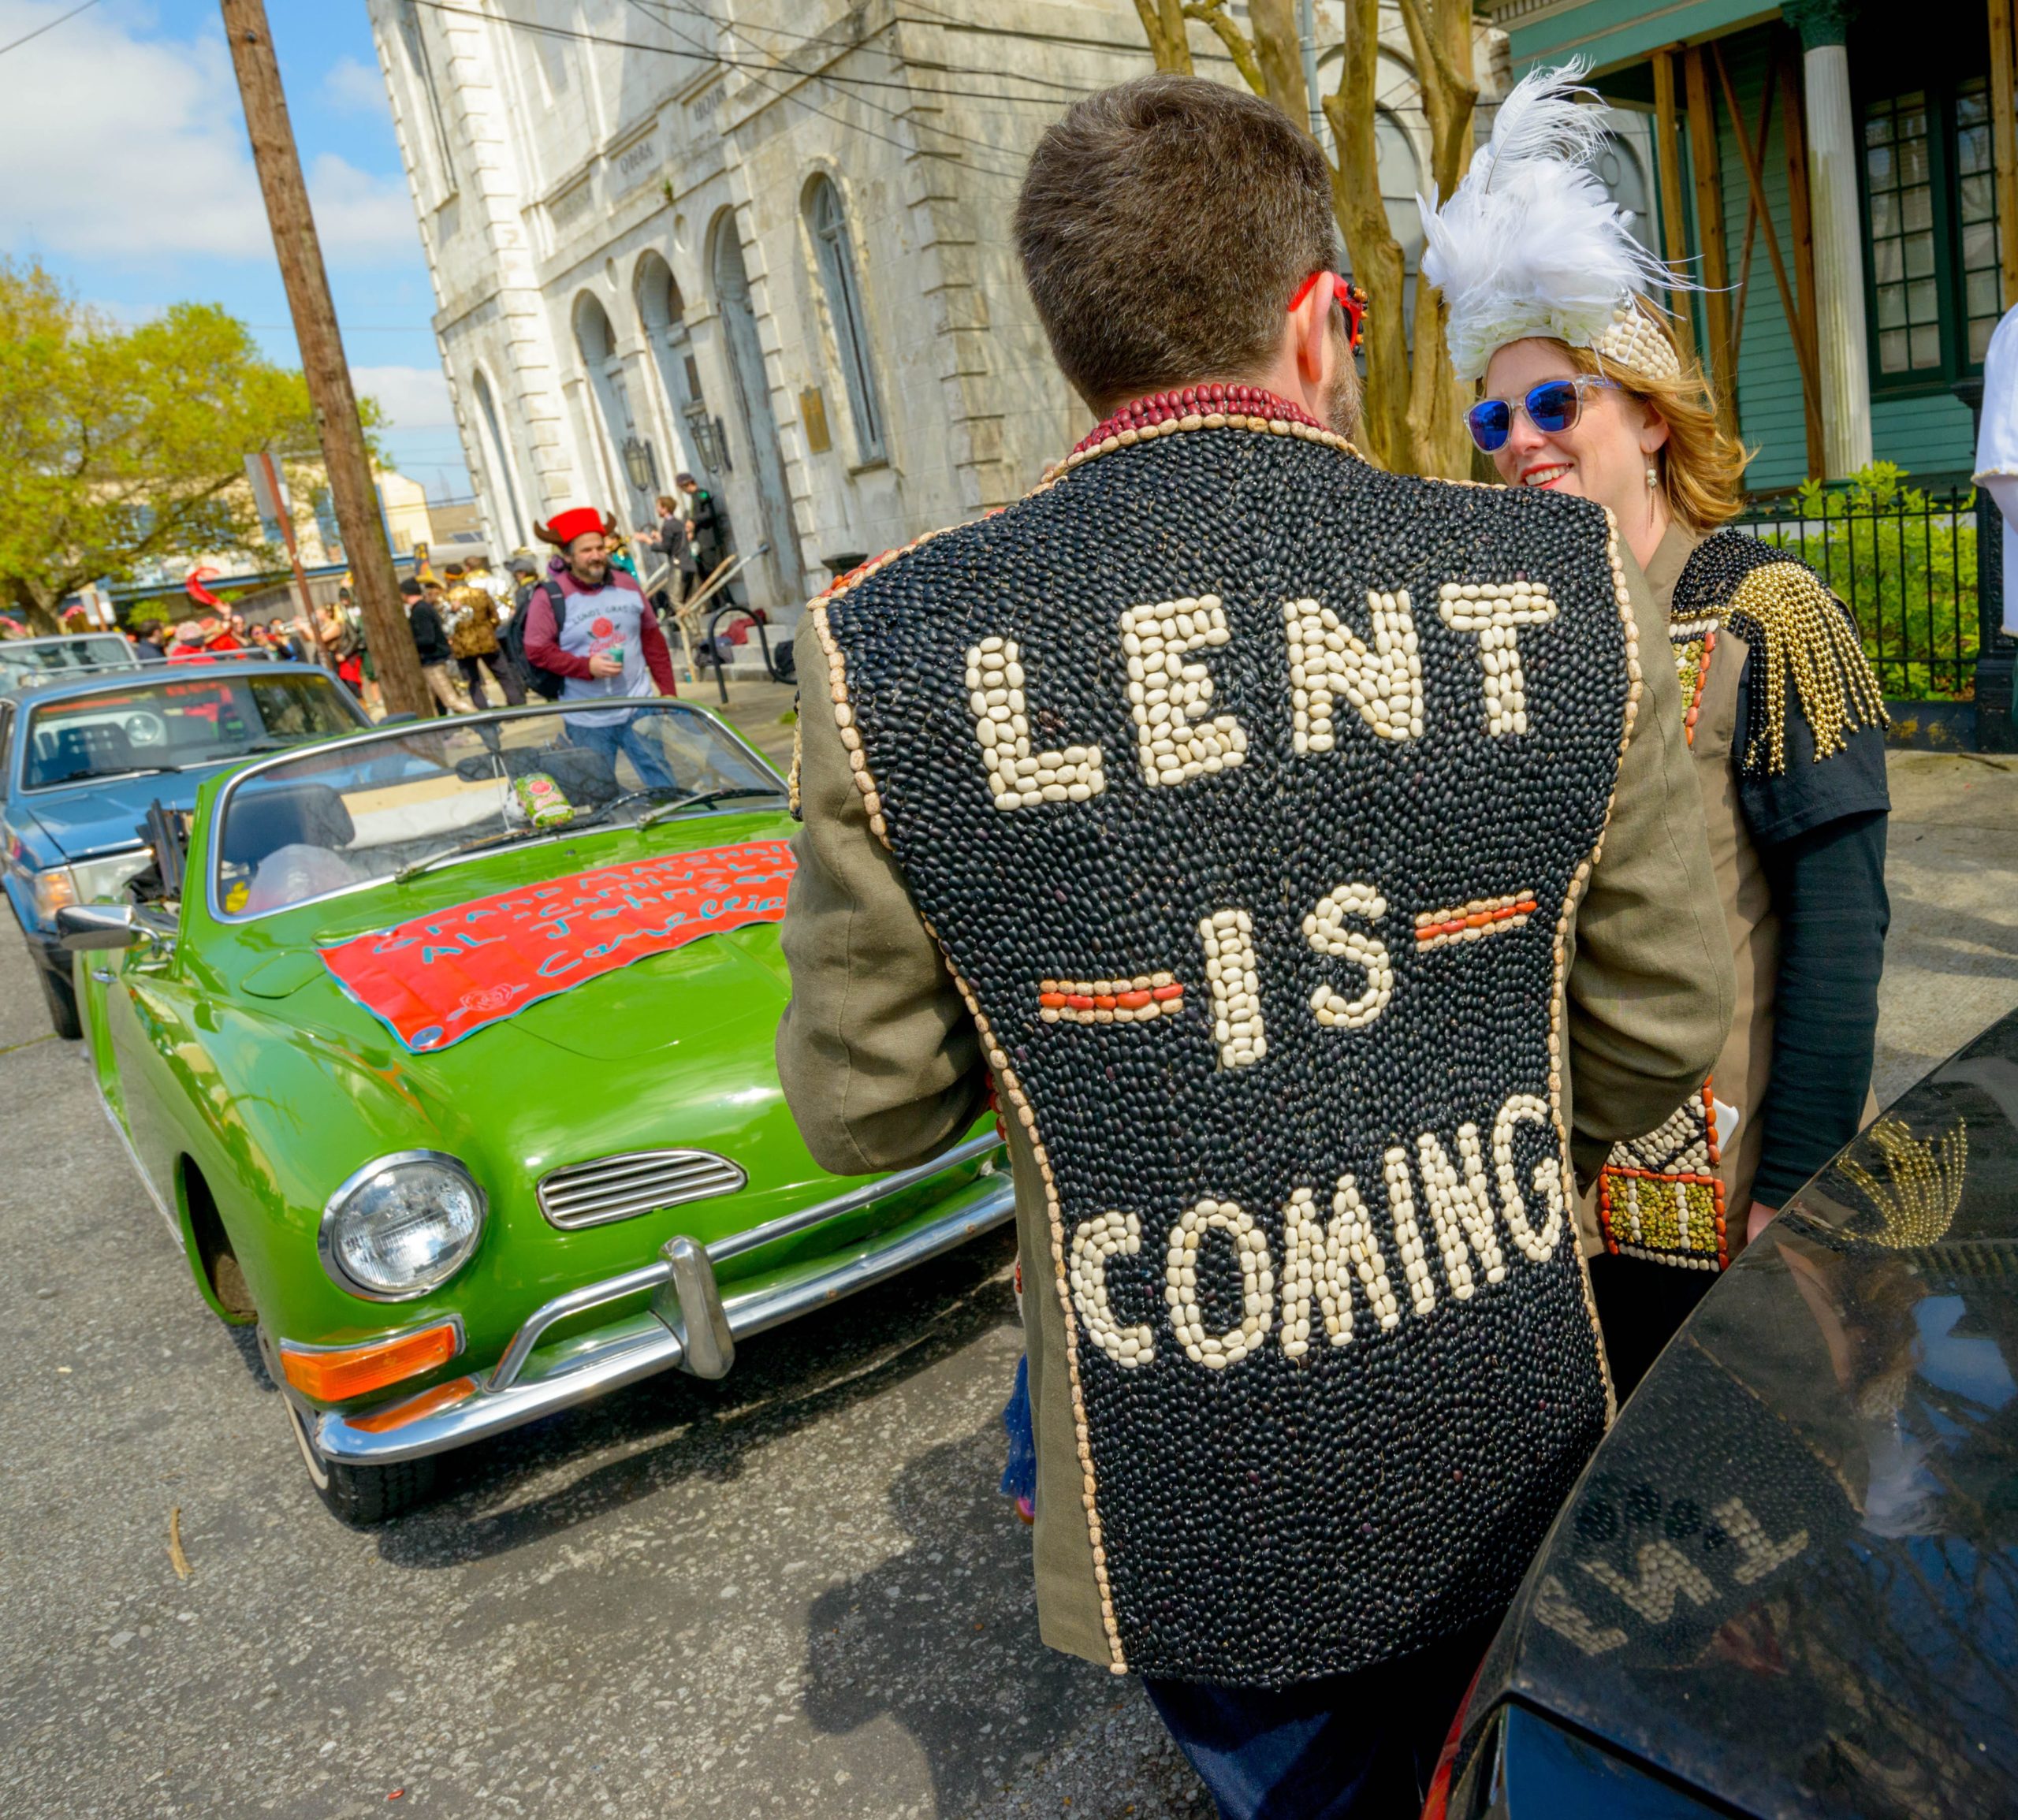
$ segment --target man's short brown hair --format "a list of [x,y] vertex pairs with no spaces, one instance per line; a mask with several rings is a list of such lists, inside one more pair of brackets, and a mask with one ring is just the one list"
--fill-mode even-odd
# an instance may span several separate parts
[[1304,277],[1333,263],[1336,245],[1327,168],[1316,145],[1268,102],[1205,79],[1159,73],[1109,88],[1078,102],[1047,131],[1033,153],[1018,199],[1015,225],[1026,283],[1066,378],[1096,412],[1153,390],[1212,377],[1245,378],[1267,370],[1280,342],[1285,307]]

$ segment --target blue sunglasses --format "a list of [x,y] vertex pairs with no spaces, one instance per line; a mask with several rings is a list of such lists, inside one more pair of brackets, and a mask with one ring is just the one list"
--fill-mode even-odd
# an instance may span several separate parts
[[1589,388],[1616,389],[1615,382],[1595,376],[1585,375],[1539,384],[1519,400],[1482,400],[1467,411],[1465,421],[1473,440],[1481,452],[1492,453],[1503,447],[1510,435],[1515,410],[1523,411],[1537,431],[1548,435],[1574,427],[1580,419],[1584,393]]

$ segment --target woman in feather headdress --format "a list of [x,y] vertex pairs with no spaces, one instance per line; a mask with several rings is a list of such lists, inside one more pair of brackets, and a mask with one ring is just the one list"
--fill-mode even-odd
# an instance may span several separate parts
[[1426,205],[1424,272],[1449,300],[1449,341],[1457,374],[1478,386],[1467,425],[1506,482],[1595,500],[1616,520],[1641,608],[1643,657],[1655,623],[1665,625],[1681,680],[1685,720],[1738,973],[1738,1010],[1729,1042],[1701,1092],[1658,1131],[1614,1148],[1584,1207],[1594,1288],[1620,1394],[1628,1390],[1722,1267],[1861,1123],[1868,1096],[1887,906],[1882,873],[1887,812],[1882,702],[1850,615],[1812,570],[1782,548],[1722,527],[1739,511],[1744,452],[1719,426],[1710,387],[1648,293],[1681,282],[1639,244],[1590,166],[1607,130],[1576,65],[1531,73],[1502,103],[1490,142],[1446,205]]

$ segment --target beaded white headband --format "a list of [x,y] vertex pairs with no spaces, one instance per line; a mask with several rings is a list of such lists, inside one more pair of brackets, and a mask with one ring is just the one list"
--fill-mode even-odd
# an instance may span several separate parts
[[1526,337],[1551,337],[1588,349],[1652,378],[1677,378],[1681,363],[1651,314],[1644,294],[1655,287],[1687,286],[1631,236],[1629,216],[1619,210],[1589,166],[1608,136],[1603,110],[1581,103],[1595,95],[1579,84],[1585,66],[1574,60],[1560,69],[1533,70],[1502,102],[1491,138],[1446,203],[1420,197],[1426,241],[1421,270],[1446,299],[1450,359],[1461,380],[1478,379],[1497,348]]
[[1675,379],[1681,375],[1681,363],[1672,344],[1637,304],[1629,304],[1618,311],[1604,332],[1591,346],[1602,358],[1652,378]]

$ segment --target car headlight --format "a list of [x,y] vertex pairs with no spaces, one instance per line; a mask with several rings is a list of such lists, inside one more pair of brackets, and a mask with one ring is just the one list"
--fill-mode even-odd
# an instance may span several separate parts
[[442,1153],[417,1151],[397,1153],[377,1159],[355,1173],[338,1189],[326,1207],[318,1234],[318,1249],[325,1268],[336,1282],[349,1293],[377,1301],[403,1301],[423,1295],[449,1279],[474,1253],[486,1214],[484,1193],[459,1161]]
[[77,902],[76,891],[69,869],[60,865],[28,875],[37,921],[46,926],[53,923],[58,910]]
[[155,863],[152,847],[143,847],[73,864],[69,869],[76,894],[76,901],[86,903],[121,901],[126,884]]
[[155,863],[152,848],[145,847],[65,866],[59,865],[29,875],[35,910],[39,922],[50,925],[60,909],[73,904],[119,901],[128,883]]

